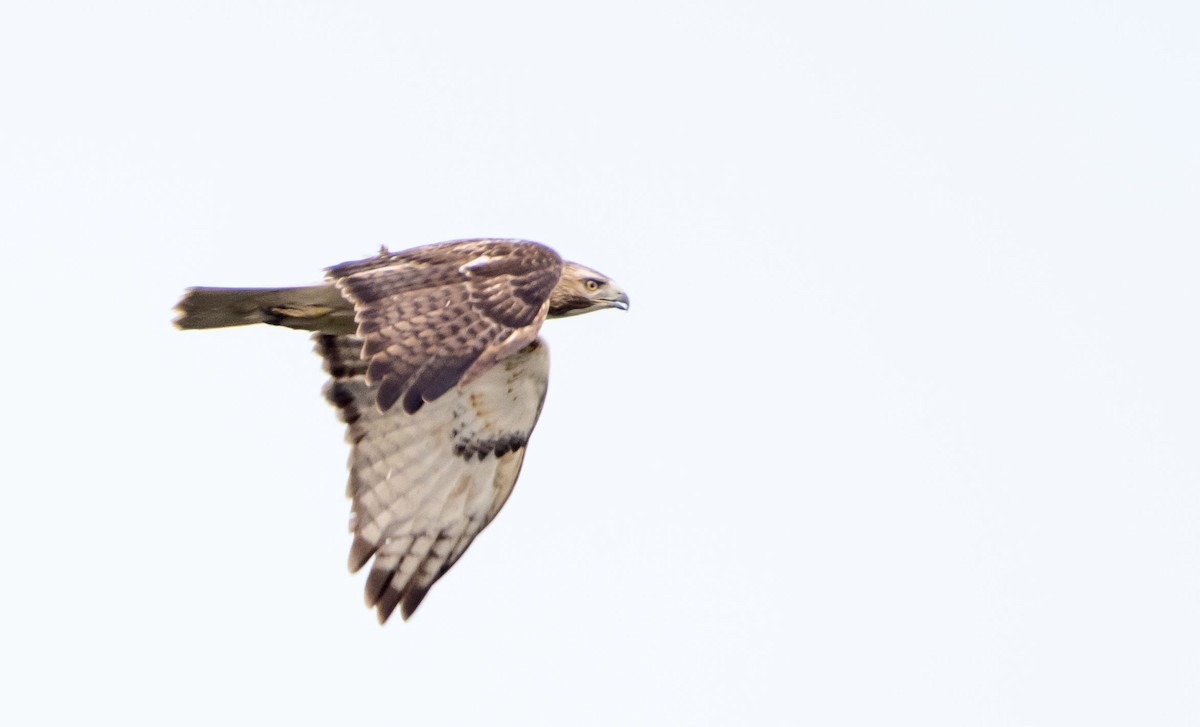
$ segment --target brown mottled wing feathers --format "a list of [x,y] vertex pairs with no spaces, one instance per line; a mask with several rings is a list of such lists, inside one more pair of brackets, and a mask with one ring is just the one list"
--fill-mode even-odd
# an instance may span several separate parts
[[546,313],[550,294],[561,275],[563,262],[553,250],[535,243],[511,240],[473,240],[439,244],[330,267],[328,276],[355,306],[359,335],[364,341],[362,356],[368,361],[367,381],[376,388],[376,403],[383,412],[399,401],[406,412],[412,413],[457,385],[469,383],[500,360],[535,340]]

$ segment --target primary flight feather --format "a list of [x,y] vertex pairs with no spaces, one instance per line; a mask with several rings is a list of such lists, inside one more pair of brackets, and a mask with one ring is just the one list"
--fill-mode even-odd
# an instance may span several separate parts
[[324,393],[345,422],[351,450],[347,493],[352,501],[350,569],[355,572],[373,558],[366,585],[366,600],[383,623],[398,606],[404,620],[412,614],[433,584],[455,563],[479,532],[494,518],[511,493],[545,397],[548,378],[548,350],[538,334],[544,320],[609,308],[628,309],[629,299],[612,280],[594,270],[561,259],[552,249],[534,242],[506,238],[449,241],[329,267],[324,285],[276,289],[190,288],[179,303],[176,325],[187,330],[265,323],[312,331],[330,378]]

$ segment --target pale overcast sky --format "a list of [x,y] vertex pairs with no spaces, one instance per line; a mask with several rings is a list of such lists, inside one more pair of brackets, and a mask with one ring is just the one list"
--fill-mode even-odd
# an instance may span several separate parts
[[[8,428],[0,541],[5,595],[0,630],[4,724],[689,725],[1195,725],[1200,722],[1200,348],[1197,344],[1200,264],[1200,6],[1192,2],[610,2],[246,2],[6,2],[0,12],[0,230],[6,262]],[[535,238],[619,281],[633,308],[546,324],[553,361],[549,398],[513,499],[410,620],[380,627],[362,603],[362,575],[348,576],[343,430],[319,393],[324,374],[305,333],[267,328],[179,333],[170,326],[173,304],[186,285],[290,285],[318,280],[325,266],[391,249],[477,235]]]

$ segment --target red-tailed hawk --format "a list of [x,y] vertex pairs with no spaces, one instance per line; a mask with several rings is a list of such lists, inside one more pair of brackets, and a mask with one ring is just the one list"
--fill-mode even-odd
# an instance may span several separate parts
[[552,249],[534,242],[504,239],[477,239],[442,243],[336,265],[327,270],[327,285],[279,289],[190,288],[181,300],[176,325],[186,330],[264,323],[314,331],[316,347],[331,378],[323,391],[346,424],[351,449],[348,495],[352,500],[350,570],[354,572],[375,557],[366,584],[366,601],[383,623],[398,605],[404,620],[412,614],[432,585],[456,562],[476,536],[495,517],[512,491],[547,390],[549,356],[538,332],[544,320],[608,308],[628,309],[628,297],[606,275],[560,258]]

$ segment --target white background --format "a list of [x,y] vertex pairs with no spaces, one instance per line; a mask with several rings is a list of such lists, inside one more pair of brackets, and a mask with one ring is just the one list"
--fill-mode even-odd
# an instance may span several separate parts
[[[1200,217],[1200,12],[1194,2],[617,2],[587,6],[557,2],[8,2],[0,10],[0,239],[3,246],[4,384],[0,721],[9,724],[439,724],[1194,725],[1200,722],[1200,353],[1197,336]],[[379,627],[361,602],[362,576],[346,575],[345,444],[305,334],[269,328],[183,333],[171,328],[171,307],[186,285],[282,285],[319,280],[323,267],[375,251],[472,236],[531,237],[614,277],[630,293],[633,308],[547,324],[554,365],[548,402],[514,498],[410,621]]]

